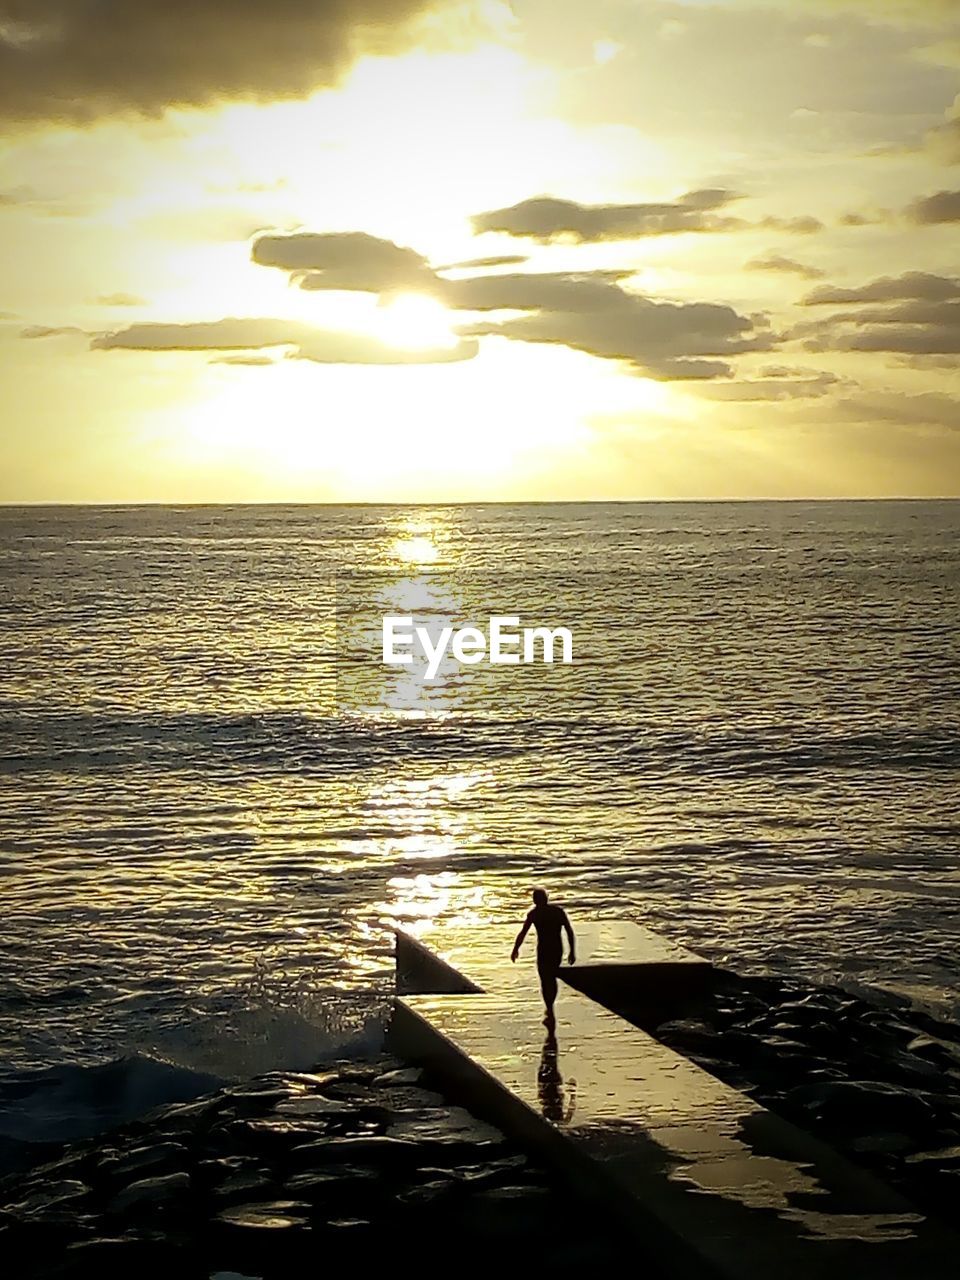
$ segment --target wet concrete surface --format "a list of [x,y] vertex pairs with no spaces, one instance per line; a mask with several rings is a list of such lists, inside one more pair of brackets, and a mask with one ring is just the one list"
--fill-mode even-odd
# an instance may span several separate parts
[[[919,1213],[904,1197],[821,1142],[579,992],[561,987],[555,1032],[545,1030],[535,984],[489,936],[459,932],[448,940],[429,939],[489,994],[413,994],[397,1000],[392,1043],[401,1054],[429,1063],[502,1128],[541,1149],[602,1207],[612,1209],[647,1240],[658,1263],[683,1275],[717,1274],[731,1277],[808,1276],[813,1269],[824,1276],[931,1277],[955,1275],[960,1239]],[[602,953],[621,960],[615,945]]]

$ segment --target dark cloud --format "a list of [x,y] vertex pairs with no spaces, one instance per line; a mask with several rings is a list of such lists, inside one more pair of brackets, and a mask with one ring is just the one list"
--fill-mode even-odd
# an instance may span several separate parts
[[218,364],[236,366],[261,367],[274,365],[277,361],[269,355],[245,354],[228,355],[215,358],[209,361],[210,364]]
[[683,233],[717,233],[759,228],[807,234],[821,230],[823,225],[819,220],[808,216],[785,218],[769,216],[757,222],[717,212],[741,197],[738,193],[722,188],[709,188],[691,191],[671,202],[588,205],[551,196],[534,197],[511,206],[475,215],[472,220],[475,233],[497,232],[545,243],[564,240],[582,243],[633,239]]
[[289,234],[266,234],[255,240],[252,247],[252,258],[257,264],[284,269],[295,276],[301,288],[313,291],[339,290],[381,293],[402,289],[431,291],[436,284],[436,277],[425,258],[414,250],[362,232],[313,233],[300,232]]
[[927,132],[924,139],[924,148],[931,157],[943,164],[949,165],[960,164],[960,95],[958,95],[945,115],[945,123]]
[[960,429],[960,398],[946,394],[931,392],[912,393],[881,391],[840,398],[835,405],[836,415],[855,421],[861,421],[872,426],[882,422],[903,426],[935,426],[955,430]]
[[819,269],[781,255],[771,253],[763,256],[759,256],[746,263],[746,268],[750,270],[771,272],[797,275],[806,279],[822,278],[825,273]]
[[452,346],[426,350],[397,349],[371,336],[323,330],[295,321],[255,318],[226,318],[221,320],[178,324],[150,323],[135,324],[116,331],[95,336],[91,343],[92,348],[149,351],[213,352],[250,351],[279,346],[296,348],[290,355],[319,363],[381,365],[445,363],[473,358],[478,352],[477,342],[462,338]]
[[960,354],[918,354],[901,356],[894,361],[897,365],[910,368],[928,370],[932,369],[948,371],[960,371]]
[[768,366],[760,371],[761,376],[756,378],[706,384],[699,389],[701,394],[709,399],[729,401],[779,401],[795,399],[816,399],[825,396],[836,389],[842,381],[837,375],[829,372],[784,366]]
[[[787,218],[771,216],[764,218],[756,225],[761,228],[784,231],[793,234],[814,234],[824,229],[824,225],[821,220],[809,215],[803,215]],[[743,227],[748,228],[753,225],[748,222]]]
[[907,272],[897,277],[881,277],[859,287],[843,288],[831,285],[818,286],[799,300],[805,306],[886,302],[917,299],[926,300],[942,300],[960,297],[960,279],[923,272]]
[[541,273],[487,273],[454,279],[442,278],[440,272],[525,262],[525,255],[501,255],[433,269],[425,257],[412,249],[362,232],[302,233],[261,235],[253,244],[252,255],[254,262],[287,270],[302,289],[310,291],[344,290],[386,294],[399,291],[412,291],[432,295],[452,309],[470,311],[559,309],[565,307],[584,309],[619,305],[623,297],[616,284],[634,273],[630,270]]
[[146,300],[137,295],[123,292],[116,292],[97,296],[96,301],[98,305],[113,307],[134,307],[144,305]]
[[472,217],[475,233],[492,231],[543,242],[565,239],[581,242],[620,240],[685,232],[712,232],[736,229],[742,220],[714,213],[739,197],[733,192],[720,189],[706,189],[689,192],[674,202],[589,205],[549,196],[534,197],[512,206],[482,213]]
[[[840,316],[817,327],[818,331],[804,340],[805,350],[814,351],[885,352],[916,356],[927,355],[949,355],[960,353],[960,308],[920,313],[912,309],[897,317],[890,313],[874,312],[868,315]],[[793,336],[803,336],[798,330]]]
[[190,351],[248,349],[296,344],[311,330],[309,325],[281,319],[227,318],[222,320],[185,323],[142,322],[92,337],[91,346],[96,349],[123,349],[156,351],[173,350]]
[[843,11],[863,17],[871,24],[882,22],[905,27],[916,26],[927,28],[932,24],[956,18],[956,0],[763,0],[763,7],[770,7],[771,3],[776,3],[790,12],[791,17],[801,15],[805,9],[808,13],[820,13],[832,18],[838,17]]
[[[951,165],[960,164],[960,95],[958,95],[944,114],[944,122],[910,141],[892,143],[871,149],[868,154],[882,156],[923,155],[940,165]],[[943,43],[914,50],[915,55],[940,66],[960,65],[960,41],[952,45]]]
[[855,310],[835,312],[828,317],[798,324],[787,336],[802,339],[807,350],[818,351],[827,350],[900,353],[907,356],[952,355],[960,350],[960,279],[923,272],[908,272],[898,277],[881,277],[858,287],[844,288],[828,285],[812,290],[802,301],[805,306],[854,306]]
[[[745,351],[770,349],[777,341],[771,334],[759,332],[768,324],[765,314],[745,318],[724,304],[662,302],[627,292],[621,283],[636,272],[632,269],[587,271],[483,273],[452,280],[437,273],[455,268],[434,268],[416,251],[361,232],[303,233],[261,236],[253,245],[253,260],[288,270],[305,289],[349,289],[383,294],[403,288],[430,294],[455,312],[522,312],[527,314],[461,326],[473,347],[464,346],[462,358],[474,350],[477,337],[494,335],[518,341],[564,345],[599,357],[621,361],[650,376],[666,378],[708,378],[729,376],[732,371],[726,357]],[[718,189],[706,189],[683,197],[688,208],[712,207],[732,196]],[[505,255],[474,262],[501,264],[520,255]],[[238,339],[235,346],[267,345]],[[297,339],[304,355],[310,344]],[[183,341],[181,326],[177,344]]]
[[720,304],[659,301],[626,292],[614,286],[603,304],[592,309],[541,310],[534,314],[471,326],[471,335],[496,335],[519,341],[562,345],[602,358],[622,362],[645,376],[664,380],[701,379],[731,376],[732,370],[727,357],[744,352],[770,349],[776,342],[772,335],[758,333],[752,320],[737,313],[733,308]]
[[932,195],[915,200],[905,209],[906,216],[913,222],[919,225],[927,225],[960,222],[960,191],[942,190]]
[[622,308],[626,296],[618,283],[634,273],[629,270],[609,270],[581,273],[566,272],[548,273],[515,273],[479,276],[443,282],[440,296],[444,303],[455,310],[473,311],[517,310],[524,311],[573,310],[587,312]]
[[894,305],[838,314],[831,319],[830,324],[851,324],[863,327],[874,325],[909,325],[960,328],[960,301],[955,300],[941,301],[911,300]]
[[940,329],[960,329],[960,302],[928,302],[916,301],[901,302],[889,307],[874,307],[864,311],[846,311],[832,317],[826,324],[833,325],[849,324],[867,328],[871,325],[908,325],[929,326]]
[[408,20],[432,7],[430,0],[230,0],[129,0],[113,3],[93,0],[0,0],[0,116],[9,120],[83,122],[114,113],[157,115],[169,106],[201,107],[224,100],[239,99],[262,101],[305,96],[319,86],[334,84],[359,52],[396,48]]
[[393,347],[372,337],[320,331],[313,336],[302,340],[290,357],[322,364],[408,365],[457,363],[477,357],[479,345],[474,337],[462,337],[453,345],[427,349],[402,349]]
[[36,197],[33,190],[24,186],[0,191],[0,208],[14,208],[33,203]]
[[91,204],[67,199],[61,196],[44,194],[25,184],[20,184],[14,187],[0,190],[0,209],[26,211],[32,214],[50,217],[69,217],[82,216],[90,211]]
[[20,337],[27,340],[55,337],[80,335],[86,332],[77,326],[50,326],[37,324],[28,326],[20,331]]
[[960,329],[939,330],[920,327],[892,327],[888,326],[857,333],[849,333],[836,336],[830,340],[810,340],[806,345],[808,350],[815,351],[832,350],[858,352],[892,352],[910,354],[941,354],[960,353]]
[[929,132],[926,137],[926,146],[928,151],[942,163],[951,165],[960,163],[960,118],[953,118],[943,125]]
[[504,254],[477,258],[436,267],[436,272],[446,272],[460,270],[474,270],[522,264],[530,260],[527,255],[519,254]]

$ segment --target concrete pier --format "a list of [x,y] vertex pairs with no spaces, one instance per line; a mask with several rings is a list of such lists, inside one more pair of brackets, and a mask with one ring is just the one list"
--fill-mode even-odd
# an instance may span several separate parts
[[882,1280],[931,1280],[956,1274],[960,1239],[924,1218],[902,1197],[822,1143],[752,1101],[602,1005],[583,991],[615,992],[615,999],[664,999],[663,986],[682,992],[708,988],[711,966],[637,926],[611,921],[577,929],[585,964],[564,972],[554,1034],[545,1032],[533,966],[508,962],[512,938],[491,928],[434,930],[419,940],[397,935],[399,994],[391,1034],[393,1047],[409,1060],[426,1064],[469,1104],[569,1176],[585,1196],[613,1212],[638,1236],[638,1248],[667,1275],[752,1280],[865,1276]]
[[[677,1002],[709,991],[714,975],[713,967],[706,961],[656,933],[629,921],[609,919],[577,922],[577,965],[559,970],[563,982],[614,1010],[628,1003],[633,1010],[646,1007],[652,1015]],[[443,994],[498,993],[524,999],[537,999],[536,978],[530,974],[535,944],[532,938],[516,966],[508,961],[513,938],[493,930],[471,926],[429,927],[416,937],[399,930],[396,935],[397,994]]]

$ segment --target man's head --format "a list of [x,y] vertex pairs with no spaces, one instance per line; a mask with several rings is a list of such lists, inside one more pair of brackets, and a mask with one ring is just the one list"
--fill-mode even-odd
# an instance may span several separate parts
[[533,890],[532,895],[533,900],[536,906],[545,906],[548,900],[548,896],[545,890],[538,888]]

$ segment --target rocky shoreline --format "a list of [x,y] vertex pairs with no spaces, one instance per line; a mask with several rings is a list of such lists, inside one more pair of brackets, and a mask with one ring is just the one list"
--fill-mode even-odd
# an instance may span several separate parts
[[953,1217],[960,1192],[960,1028],[905,1005],[869,1002],[844,990],[777,978],[722,974],[711,998],[679,1017],[648,1027],[658,1038],[760,1103],[816,1135],[893,1186],[925,1213]]
[[[472,1268],[534,1263],[560,1274],[580,1273],[585,1266],[637,1265],[636,1248],[613,1225],[585,1212],[569,1191],[497,1131],[446,1100],[420,1071],[380,1054],[368,1060],[331,1062],[311,1073],[278,1072],[216,1090],[192,1101],[168,1105],[106,1134],[45,1153],[43,1163],[0,1180],[0,1239],[5,1250],[17,1250],[22,1280],[167,1276],[174,1267],[182,1280],[240,1277],[279,1280],[331,1257],[327,1246],[360,1248],[371,1265],[391,1253],[468,1260]],[[871,1169],[929,1215],[950,1217],[960,1191],[960,1029],[914,1009],[865,1001],[844,991],[777,978],[721,974],[710,998],[646,1029],[718,1076]]]
[[374,1266],[388,1247],[395,1259],[421,1261],[425,1253],[491,1267],[537,1263],[563,1275],[590,1265],[622,1265],[629,1255],[618,1233],[586,1221],[569,1193],[494,1130],[424,1086],[421,1073],[384,1056],[373,1061],[333,1063],[313,1074],[274,1073],[180,1105],[168,1106],[107,1136],[67,1147],[58,1158],[0,1181],[0,1234],[5,1252],[15,1250],[23,1260],[20,1280],[79,1280],[178,1274],[178,1280],[233,1276],[280,1280],[331,1261],[330,1248],[357,1250]]

